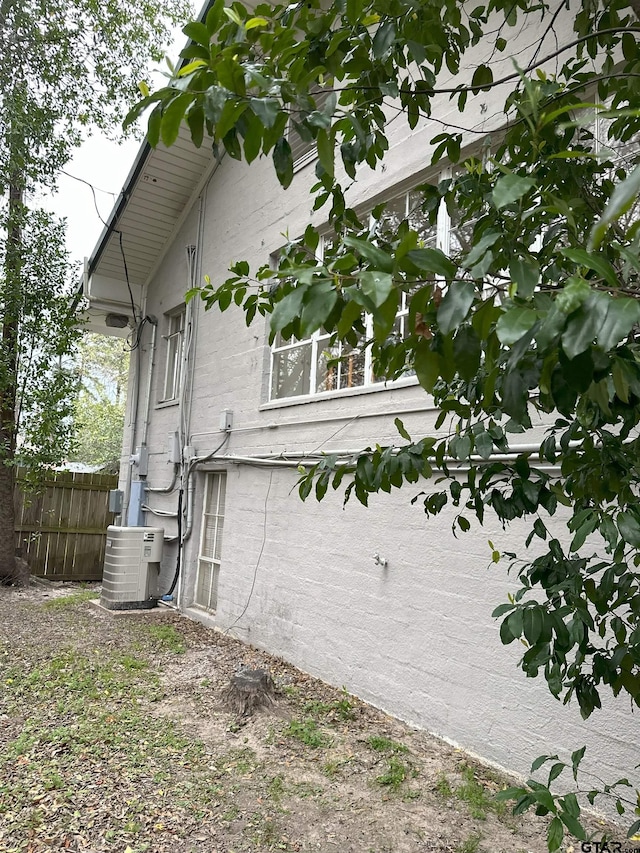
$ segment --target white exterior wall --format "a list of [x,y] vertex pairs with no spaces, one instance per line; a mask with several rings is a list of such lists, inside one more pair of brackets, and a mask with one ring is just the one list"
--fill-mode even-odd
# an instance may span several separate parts
[[[576,706],[565,708],[548,694],[543,679],[527,680],[515,667],[521,648],[503,648],[490,613],[510,588],[504,564],[489,567],[488,538],[500,549],[514,549],[514,533],[488,527],[453,538],[451,513],[427,521],[420,506],[409,502],[427,483],[372,497],[369,510],[353,501],[343,509],[341,494],[330,493],[320,505],[312,497],[303,505],[295,492],[296,471],[228,464],[227,489],[218,608],[209,621],[421,727],[516,772],[526,773],[533,758],[542,752],[567,754],[587,743],[589,767],[608,782],[627,774],[636,761],[637,739],[628,704],[611,701],[588,722],[582,722]],[[392,420],[399,414],[412,436],[430,433],[437,415],[425,393],[412,382],[298,400],[267,402],[269,359],[265,322],[259,318],[247,329],[240,309],[206,312],[196,300],[197,332],[188,441],[199,457],[211,452],[225,438],[218,428],[221,410],[233,410],[233,428],[222,453],[240,455],[358,448],[399,439]],[[322,213],[311,214],[308,188],[314,180],[312,164],[299,173],[287,193],[278,187],[270,161],[260,160],[249,168],[226,157],[180,229],[148,289],[145,310],[160,322],[148,433],[150,486],[163,487],[171,481],[172,467],[168,462],[168,434],[179,427],[179,406],[158,404],[164,374],[162,316],[180,304],[189,285],[185,246],[199,244],[200,270],[220,282],[232,261],[246,258],[255,269],[284,243],[283,232],[296,237],[310,220],[321,226]],[[412,134],[402,119],[389,126],[391,147],[383,172],[362,172],[354,189],[353,204],[392,194],[431,170],[428,140],[438,131],[433,123]],[[184,549],[181,603],[192,616],[205,472],[194,474],[193,529]],[[471,102],[463,124],[483,132],[500,124],[495,109],[482,94]],[[148,504],[160,511],[176,512],[177,496],[149,493]],[[167,545],[160,587],[167,589],[175,569],[176,548]],[[147,524],[164,524],[168,535],[176,535],[176,519],[148,514]],[[148,369],[149,327],[142,336],[141,387]],[[454,103],[444,98],[433,109],[440,118],[455,114]],[[526,31],[511,39],[514,49],[536,40]],[[509,58],[494,63],[494,76],[513,70]],[[389,560],[387,568],[374,564],[374,552]],[[469,144],[482,134],[466,134]]]

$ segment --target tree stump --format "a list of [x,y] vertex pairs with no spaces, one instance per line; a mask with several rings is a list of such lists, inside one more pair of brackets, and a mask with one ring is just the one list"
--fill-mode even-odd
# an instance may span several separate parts
[[249,716],[257,709],[275,704],[275,686],[270,674],[266,670],[258,669],[241,669],[232,676],[230,684],[223,691],[222,698],[223,702],[228,709],[241,716]]
[[13,571],[7,575],[3,575],[0,579],[0,584],[4,586],[28,587],[30,583],[30,567],[28,561],[20,556],[16,554],[14,567]]

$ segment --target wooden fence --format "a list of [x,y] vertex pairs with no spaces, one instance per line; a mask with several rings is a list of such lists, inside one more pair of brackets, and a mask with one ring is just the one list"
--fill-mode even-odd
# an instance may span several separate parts
[[16,544],[29,563],[31,574],[53,580],[93,581],[101,579],[107,526],[113,522],[113,515],[108,510],[108,492],[117,487],[117,476],[91,473],[53,472],[40,491],[34,492],[22,488],[24,473],[18,468],[16,479],[15,503],[16,511]]

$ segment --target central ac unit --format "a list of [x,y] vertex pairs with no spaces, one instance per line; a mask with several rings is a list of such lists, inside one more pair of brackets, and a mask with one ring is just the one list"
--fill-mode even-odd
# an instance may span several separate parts
[[163,528],[139,527],[122,527],[110,525],[107,529],[107,534],[101,598],[100,603],[106,608],[112,610],[123,610],[156,607],[158,594],[158,578],[164,538]]

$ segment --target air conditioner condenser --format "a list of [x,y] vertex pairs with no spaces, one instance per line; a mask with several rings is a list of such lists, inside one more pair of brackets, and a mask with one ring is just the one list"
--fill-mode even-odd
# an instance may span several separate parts
[[158,579],[165,531],[161,528],[141,527],[123,527],[111,525],[107,529],[107,535],[103,573],[102,592],[100,602],[105,608],[112,610],[124,610],[156,607],[158,594]]

